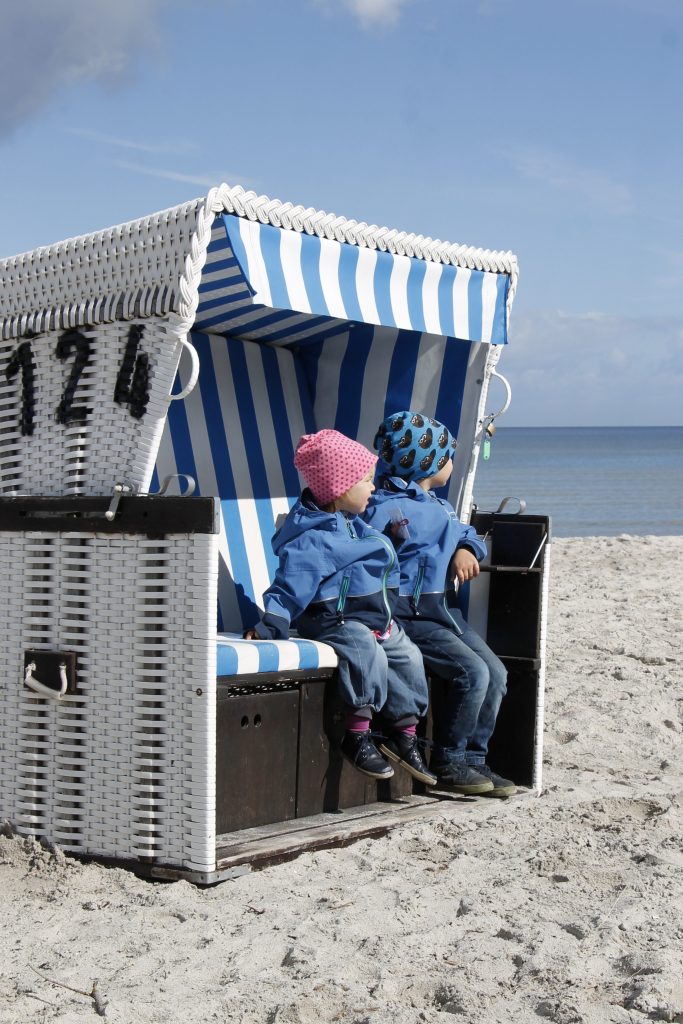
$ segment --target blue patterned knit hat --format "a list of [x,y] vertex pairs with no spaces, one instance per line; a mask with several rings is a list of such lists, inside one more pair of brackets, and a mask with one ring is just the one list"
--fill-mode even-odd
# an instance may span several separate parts
[[413,411],[400,411],[389,416],[381,423],[372,445],[379,452],[380,470],[384,475],[398,476],[410,481],[422,479],[436,474],[444,467],[452,456],[457,442],[446,427],[438,421]]

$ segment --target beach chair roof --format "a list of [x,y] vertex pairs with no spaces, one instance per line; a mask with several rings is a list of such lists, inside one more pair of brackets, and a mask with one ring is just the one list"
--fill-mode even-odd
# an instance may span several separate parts
[[169,316],[178,332],[197,329],[275,344],[296,344],[328,337],[352,321],[496,344],[506,342],[508,316],[517,281],[517,259],[512,253],[473,248],[351,220],[332,214],[286,203],[224,184],[211,190],[207,196],[122,225],[81,236],[0,261],[0,314],[3,337],[142,317]]

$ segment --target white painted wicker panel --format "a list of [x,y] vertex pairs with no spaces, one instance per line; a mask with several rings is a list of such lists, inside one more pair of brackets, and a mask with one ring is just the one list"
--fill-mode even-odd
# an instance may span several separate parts
[[15,336],[29,328],[37,331],[136,316],[162,315],[176,308],[179,300],[179,284],[192,243],[200,200],[193,200],[180,206],[105,230],[67,240],[0,261],[0,307],[3,319],[3,337]]
[[[85,422],[58,423],[55,415],[63,398],[75,356],[59,359],[55,351],[61,332],[52,332],[27,339],[0,342],[0,493],[53,495],[110,493],[115,482],[126,480],[136,490],[147,490],[169,402],[169,395],[182,347],[169,323],[158,319],[79,329],[90,344],[90,358],[78,381],[73,397],[75,406],[89,409]],[[148,402],[144,416],[135,419],[128,404],[118,404],[113,398],[131,327],[138,323],[143,331],[138,348],[149,360]],[[9,381],[6,374],[19,344],[29,344],[33,378],[32,433],[23,433],[21,420],[24,397],[19,369]]]
[[[0,727],[0,817],[11,819],[20,833],[50,839],[69,851],[123,859],[142,858],[195,870],[215,869],[215,697],[217,536],[200,535],[150,540],[142,537],[35,533],[0,535],[0,570],[13,580],[13,595],[0,612],[0,654],[6,669],[1,681],[3,712]],[[79,693],[56,700],[39,698],[22,685],[25,649],[77,651]]]

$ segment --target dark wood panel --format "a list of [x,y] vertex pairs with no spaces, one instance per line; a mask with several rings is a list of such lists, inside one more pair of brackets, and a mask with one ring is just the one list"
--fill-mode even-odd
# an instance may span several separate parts
[[542,580],[540,576],[528,574],[512,575],[492,575],[490,582],[487,633],[487,642],[499,657],[538,658],[540,651],[541,604],[542,596]]
[[314,682],[302,684],[297,802],[297,817],[363,805],[377,799],[376,785],[356,771],[343,757],[339,748],[344,732],[344,709],[337,693],[337,682],[334,678],[326,683]]
[[296,815],[297,742],[299,709],[299,691],[295,688],[278,691],[231,694],[229,690],[220,687],[217,708],[216,832],[229,832],[270,822],[284,821]]
[[501,705],[494,734],[490,743],[488,761],[493,768],[505,777],[513,779],[519,786],[533,786],[533,773],[536,721],[538,702],[539,670],[533,664],[502,658],[508,672],[508,691]]

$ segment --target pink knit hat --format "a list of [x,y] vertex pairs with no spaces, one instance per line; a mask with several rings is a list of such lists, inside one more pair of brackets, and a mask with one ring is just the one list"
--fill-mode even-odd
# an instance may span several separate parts
[[294,459],[294,465],[302,473],[317,503],[321,506],[327,505],[365,477],[371,471],[375,468],[377,457],[361,444],[333,429],[323,429],[314,434],[302,436],[298,444]]

